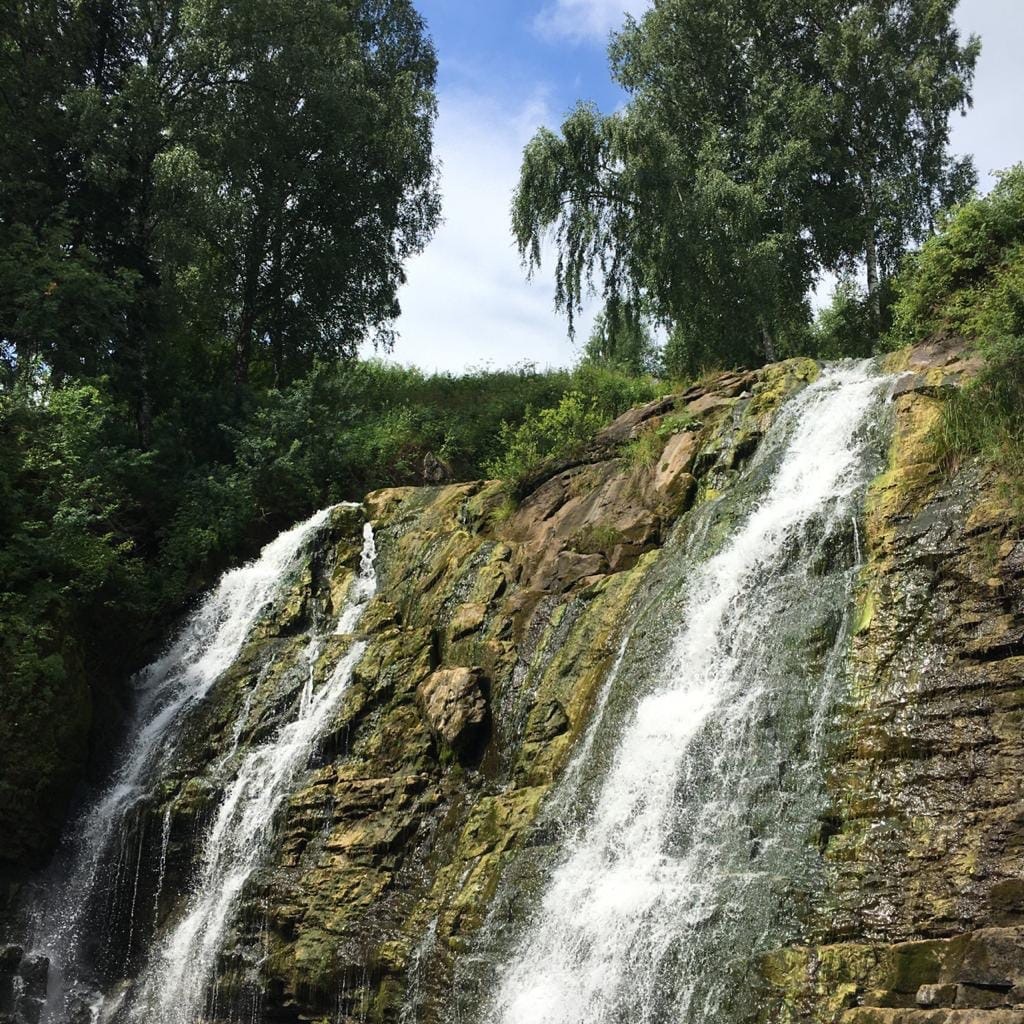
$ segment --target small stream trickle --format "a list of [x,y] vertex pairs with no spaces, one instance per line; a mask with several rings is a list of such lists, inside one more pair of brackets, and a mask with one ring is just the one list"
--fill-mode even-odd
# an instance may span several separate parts
[[[189,897],[184,915],[151,953],[131,1001],[129,1020],[138,1024],[191,1024],[200,1018],[223,940],[245,885],[266,854],[276,814],[342,698],[367,644],[354,640],[325,682],[314,691],[312,683],[315,660],[323,647],[323,637],[315,637],[306,649],[310,662],[296,717],[267,742],[246,751],[224,795],[212,824],[201,843],[201,871]],[[367,602],[376,590],[375,559],[376,551],[372,527],[365,525],[361,569],[333,632],[348,635],[355,630]]]

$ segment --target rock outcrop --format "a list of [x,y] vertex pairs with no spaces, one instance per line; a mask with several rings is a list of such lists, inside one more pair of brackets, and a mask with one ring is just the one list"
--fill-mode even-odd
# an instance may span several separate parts
[[852,688],[830,760],[831,811],[822,825],[821,845],[830,883],[808,923],[816,941],[768,957],[764,1020],[866,1024],[1006,1024],[1024,1019],[1022,933],[1024,911],[1024,540],[996,473],[971,465],[944,467],[936,459],[932,436],[944,399],[974,365],[941,343],[900,356],[906,375],[896,389],[896,429],[888,469],[870,490],[865,539],[868,561],[861,580],[858,622],[852,644]]
[[[280,811],[271,857],[250,881],[219,960],[215,1021],[255,1013],[264,1021],[446,1019],[453,975],[488,916],[503,873],[523,851],[545,849],[537,812],[584,729],[646,579],[657,565],[661,545],[692,508],[729,486],[786,396],[819,373],[814,362],[797,360],[752,374],[725,374],[700,387],[629,412],[600,435],[583,457],[538,477],[509,514],[506,492],[496,481],[396,489],[369,494],[363,509],[337,509],[304,568],[190,721],[188,734],[150,803],[139,809],[124,846],[136,860],[131,889],[102,909],[121,938],[108,953],[108,984],[140,967],[146,946],[180,913],[203,829],[223,790],[222,765],[275,732],[309,678],[320,688],[354,640],[366,645],[341,704],[300,784]],[[376,595],[364,610],[356,637],[323,634],[323,625],[336,617],[357,566],[362,520],[372,520],[378,550]]]

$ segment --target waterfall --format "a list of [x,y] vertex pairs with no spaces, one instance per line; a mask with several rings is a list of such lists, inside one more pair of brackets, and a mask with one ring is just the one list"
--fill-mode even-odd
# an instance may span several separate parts
[[[73,821],[53,874],[60,879],[51,896],[37,909],[33,938],[33,950],[50,958],[49,994],[44,1019],[59,1024],[66,1020],[75,970],[84,958],[83,949],[97,941],[96,922],[90,919],[93,897],[101,887],[123,885],[126,871],[136,887],[141,860],[141,835],[132,844],[128,824],[178,747],[184,723],[239,654],[252,631],[300,567],[309,540],[325,525],[331,512],[328,508],[284,533],[263,548],[257,560],[227,573],[191,616],[165,654],[136,677],[135,725],[109,786]],[[160,885],[165,867],[170,819],[164,818],[160,854]],[[130,930],[134,922],[135,894],[133,890]]]
[[[863,493],[875,465],[870,427],[887,382],[866,363],[834,366],[788,403],[761,447],[774,461],[763,492],[746,514],[725,518],[729,531],[702,554],[688,549],[681,573],[681,613],[645,687],[639,686],[625,647],[612,674],[632,687],[633,708],[609,733],[609,756],[603,762],[589,733],[576,762],[551,805],[562,810],[575,802],[585,809],[564,842],[532,913],[500,972],[485,1018],[491,1024],[602,1024],[707,1021],[722,1018],[736,991],[750,985],[744,973],[784,918],[795,917],[789,880],[814,853],[816,771],[848,633],[843,617],[849,609],[857,558],[852,532]],[[590,798],[580,779],[588,771],[597,774]]]
[[[244,886],[265,855],[276,813],[338,706],[366,646],[364,641],[354,641],[319,690],[305,687],[295,718],[283,726],[274,738],[247,751],[202,842],[200,871],[181,921],[159,942],[139,982],[139,995],[132,1000],[130,1020],[139,1024],[192,1024],[200,1019],[222,941]],[[363,609],[376,590],[374,537],[370,523],[365,524],[361,566],[334,632],[350,634],[356,628]],[[318,657],[322,644],[315,637],[307,649],[309,659]]]

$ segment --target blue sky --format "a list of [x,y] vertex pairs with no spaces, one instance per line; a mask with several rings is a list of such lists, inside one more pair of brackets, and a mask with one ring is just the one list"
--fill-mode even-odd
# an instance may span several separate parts
[[[603,110],[612,110],[624,99],[609,76],[605,49],[609,33],[621,24],[625,11],[640,16],[648,0],[415,0],[427,22],[439,55],[439,115],[434,145],[440,161],[445,221],[425,252],[410,262],[393,360],[426,368],[458,371],[470,366],[506,366],[525,361],[541,366],[570,364],[579,354],[567,338],[564,320],[553,311],[553,281],[544,271],[527,283],[510,237],[508,209],[522,147],[541,123],[555,128],[578,99],[594,100]],[[984,45],[974,89],[975,106],[966,118],[954,117],[953,149],[974,154],[985,188],[991,184],[991,172],[1024,159],[1024,0],[961,0],[958,19],[963,31],[980,33]],[[586,316],[579,333],[585,339],[589,321]]]

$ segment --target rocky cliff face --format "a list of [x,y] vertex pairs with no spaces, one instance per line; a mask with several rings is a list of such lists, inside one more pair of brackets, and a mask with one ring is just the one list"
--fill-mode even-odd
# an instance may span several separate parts
[[755,374],[727,374],[701,388],[636,409],[605,430],[585,456],[549,471],[511,512],[499,485],[482,483],[378,492],[366,498],[380,553],[378,595],[363,621],[369,643],[336,726],[337,748],[289,803],[273,865],[261,876],[224,960],[220,989],[224,1005],[256,1005],[267,1021],[341,1014],[341,1020],[452,1020],[454,978],[458,972],[459,1000],[471,1008],[477,999],[472,957],[481,928],[500,900],[500,914],[514,916],[529,897],[529,870],[518,867],[524,888],[498,895],[499,883],[515,862],[529,861],[553,841],[538,825],[538,811],[584,728],[646,579],[656,568],[661,543],[693,506],[730,484],[784,398],[818,374],[813,362],[793,362]]
[[910,373],[898,388],[890,465],[870,491],[866,522],[867,565],[861,579],[858,622],[852,642],[853,687],[830,763],[831,812],[822,825],[821,847],[830,882],[808,923],[813,944],[780,952],[766,961],[765,1019],[853,1024],[948,1024],[981,1021],[1003,1024],[1024,1020],[1024,543],[997,476],[970,466],[937,465],[929,438],[946,394],[972,366],[941,346],[927,346],[899,359]]
[[[99,902],[113,941],[96,954],[108,990],[143,964],[145,947],[180,913],[201,835],[223,792],[222,765],[276,728],[311,673],[319,687],[355,640],[367,645],[329,730],[278,817],[272,853],[248,885],[221,952],[208,1020],[442,1022],[474,1008],[488,982],[486,950],[502,943],[502,925],[524,913],[557,837],[540,809],[573,754],[627,630],[659,570],[662,545],[705,502],[733,485],[786,397],[818,375],[815,363],[794,360],[753,373],[730,374],[627,414],[603,432],[587,453],[532,480],[514,509],[494,482],[384,491],[367,496],[364,509],[337,509],[273,614],[265,618],[193,719],[174,766],[137,816],[118,854],[133,881]],[[935,348],[904,354],[889,467],[871,488],[863,538],[866,554],[851,652],[853,686],[828,758],[830,806],[818,836],[829,884],[806,912],[806,942],[767,956],[756,979],[764,1020],[859,1024],[944,1024],[982,1013],[998,1024],[1024,1019],[1024,942],[1024,743],[1020,729],[1024,712],[1024,548],[1001,501],[998,481],[970,467],[937,466],[927,438],[947,388],[972,369],[953,352]],[[357,566],[363,518],[375,524],[378,588],[354,636],[329,636],[309,669],[309,638],[316,622],[337,614]],[[11,946],[0,954],[0,1010],[27,1022],[39,1010],[39,965]]]

